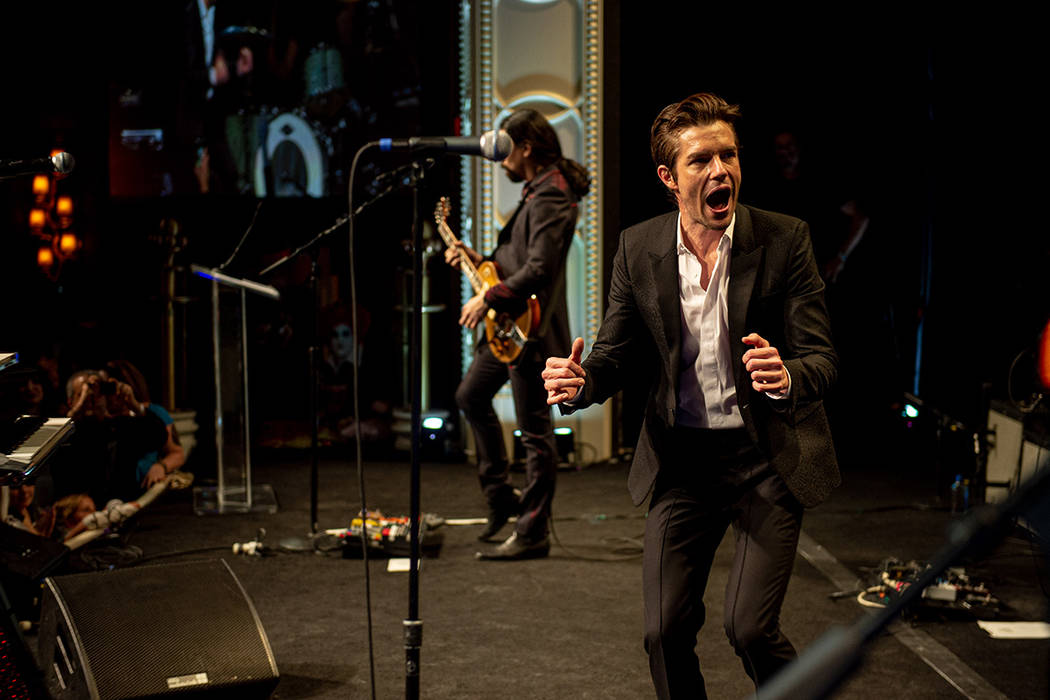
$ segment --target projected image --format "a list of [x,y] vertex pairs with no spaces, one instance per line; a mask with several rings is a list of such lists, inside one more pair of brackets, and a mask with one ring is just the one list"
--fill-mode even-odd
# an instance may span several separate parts
[[378,133],[415,133],[419,126],[419,80],[409,11],[393,0],[189,0],[163,31],[158,43],[172,47],[174,57],[163,69],[144,72],[114,86],[110,147],[111,191],[114,196],[208,194],[265,197],[320,197],[343,193],[353,152]]

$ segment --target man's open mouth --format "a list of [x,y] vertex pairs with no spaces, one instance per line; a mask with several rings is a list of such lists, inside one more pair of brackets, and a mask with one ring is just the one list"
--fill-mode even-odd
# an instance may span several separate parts
[[705,199],[706,204],[714,210],[719,211],[723,211],[728,207],[731,197],[731,187],[724,187],[716,190],[707,195]]

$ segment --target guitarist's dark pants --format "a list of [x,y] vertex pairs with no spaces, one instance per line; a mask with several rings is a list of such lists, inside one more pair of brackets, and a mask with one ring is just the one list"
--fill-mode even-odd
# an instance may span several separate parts
[[476,350],[472,364],[456,391],[456,401],[471,426],[475,440],[481,487],[490,507],[503,508],[516,500],[509,479],[509,463],[501,426],[493,406],[493,398],[509,378],[514,400],[517,422],[526,456],[526,481],[520,500],[520,514],[515,528],[519,535],[533,541],[546,535],[556,479],[556,447],[550,408],[546,402],[547,395],[540,377],[544,362],[536,343],[529,342],[512,366],[497,360],[487,345],[481,344]]

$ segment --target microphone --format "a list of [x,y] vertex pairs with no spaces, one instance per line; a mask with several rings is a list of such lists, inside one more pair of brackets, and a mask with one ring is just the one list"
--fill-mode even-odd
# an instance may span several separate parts
[[69,152],[60,152],[50,157],[24,160],[0,160],[0,179],[32,174],[51,174],[63,177],[71,172],[74,166],[74,158]]
[[505,130],[486,132],[480,136],[413,137],[406,139],[396,139],[386,138],[378,140],[381,151],[411,151],[434,150],[470,155],[479,155],[487,159],[498,162],[504,160],[510,153],[514,146],[513,140]]

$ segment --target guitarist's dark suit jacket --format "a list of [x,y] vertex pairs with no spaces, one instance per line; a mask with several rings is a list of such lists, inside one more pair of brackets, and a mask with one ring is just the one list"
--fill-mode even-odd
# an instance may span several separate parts
[[[732,245],[728,300],[728,325],[735,368],[734,377],[740,411],[748,433],[800,503],[808,508],[822,502],[841,481],[822,398],[836,377],[837,368],[823,296],[823,284],[814,261],[808,226],[798,219],[738,204]],[[676,418],[682,326],[676,246],[677,210],[627,229],[622,233],[614,263],[607,311],[590,354],[582,364],[587,376],[581,395],[565,407],[567,411],[605,400],[622,388],[625,378],[644,370],[653,372],[643,423],[627,482],[635,505],[640,505],[651,491],[662,460],[668,456]],[[791,378],[790,398],[775,401],[755,391],[741,359],[747,348],[740,339],[754,331],[778,349]]]
[[566,354],[571,345],[565,289],[565,263],[573,237],[578,216],[578,200],[557,165],[551,165],[540,172],[528,183],[518,207],[500,233],[496,247],[490,257],[500,269],[502,281],[487,291],[486,300],[495,311],[520,314],[529,296],[535,293],[540,308],[541,318],[539,326],[529,337],[539,345],[540,358]]

